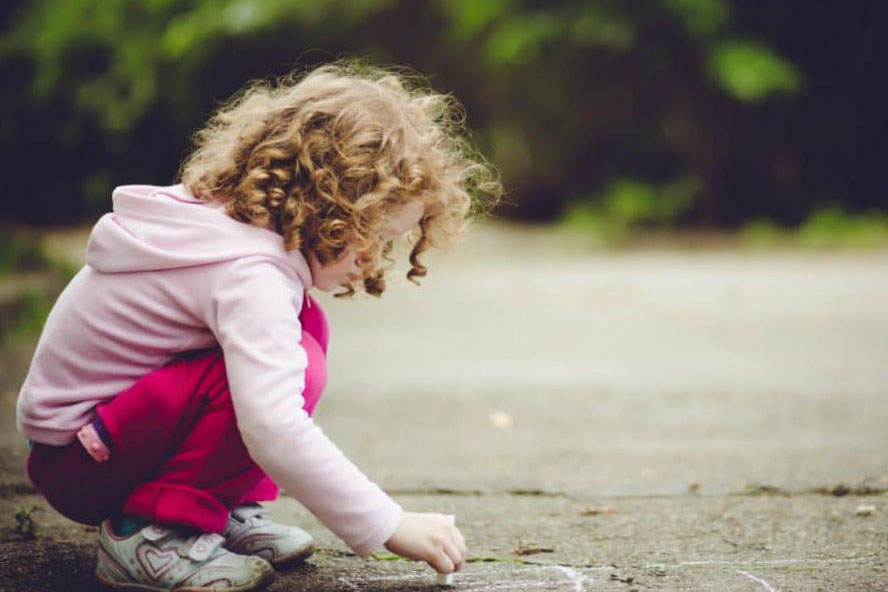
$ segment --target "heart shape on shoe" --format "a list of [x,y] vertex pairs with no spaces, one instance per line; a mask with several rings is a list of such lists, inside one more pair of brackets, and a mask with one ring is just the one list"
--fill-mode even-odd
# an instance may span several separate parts
[[178,558],[178,554],[176,550],[170,549],[161,551],[152,546],[137,554],[139,561],[143,568],[151,577],[156,578],[160,576],[176,562]]

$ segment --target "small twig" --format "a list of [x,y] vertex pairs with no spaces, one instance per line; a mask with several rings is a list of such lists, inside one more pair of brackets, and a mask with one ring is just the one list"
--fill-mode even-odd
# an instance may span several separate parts
[[525,546],[520,540],[518,546],[513,552],[515,554],[521,556],[531,555],[535,554],[544,553],[553,553],[555,548],[547,547],[531,547]]

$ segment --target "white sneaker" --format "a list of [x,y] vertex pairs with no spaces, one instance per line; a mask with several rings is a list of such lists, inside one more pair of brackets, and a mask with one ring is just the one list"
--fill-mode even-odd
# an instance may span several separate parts
[[295,526],[285,526],[260,517],[270,511],[256,503],[239,506],[230,512],[227,525],[224,532],[226,549],[244,555],[258,555],[275,566],[300,561],[311,555],[314,550],[313,540],[310,534]]
[[98,564],[94,573],[102,586],[116,590],[147,592],[151,591],[204,592],[216,591],[243,592],[257,589],[269,583],[274,577],[274,570],[266,561],[258,557],[238,555],[222,548],[224,539],[221,535],[210,533],[188,535],[163,525],[150,525],[125,537],[118,536],[112,531],[110,519],[101,524],[98,551]]

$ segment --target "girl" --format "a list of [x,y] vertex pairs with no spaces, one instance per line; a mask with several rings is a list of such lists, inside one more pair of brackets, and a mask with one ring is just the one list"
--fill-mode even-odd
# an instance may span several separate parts
[[17,404],[17,426],[32,443],[27,470],[30,479],[56,510],[75,521],[100,525],[97,578],[106,587],[125,590],[253,590],[273,578],[272,565],[301,559],[311,552],[311,538],[303,531],[266,520],[259,502],[276,498],[280,485],[362,557],[383,545],[401,556],[425,561],[441,574],[461,569],[466,556],[465,543],[451,516],[405,512],[344,456],[310,419],[326,381],[327,324],[320,306],[306,291],[344,289],[336,296],[352,296],[356,282],[376,297],[383,293],[393,240],[405,235],[413,242],[408,278],[415,282],[427,272],[417,257],[430,246],[440,246],[464,231],[474,195],[495,200],[502,192],[491,168],[470,149],[463,133],[460,107],[449,97],[406,86],[403,77],[381,70],[340,63],[317,68],[301,79],[287,77],[273,87],[255,83],[219,110],[195,137],[195,149],[182,165],[180,184],[168,187],[122,186],[113,192],[113,211],[100,219],[91,233],[85,265],[61,294],[47,320]]

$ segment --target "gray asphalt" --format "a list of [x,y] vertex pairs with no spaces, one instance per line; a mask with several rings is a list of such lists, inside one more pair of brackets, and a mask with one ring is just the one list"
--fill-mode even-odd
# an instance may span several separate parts
[[[807,253],[747,253],[739,250],[601,252],[580,239],[548,230],[484,227],[451,253],[427,258],[430,272],[419,289],[399,278],[381,300],[342,301],[320,296],[332,324],[328,388],[315,419],[360,467],[409,510],[453,512],[468,541],[472,560],[456,578],[454,590],[720,590],[887,590],[888,578],[888,258],[887,252]],[[29,351],[6,352],[2,369],[2,508],[7,528],[0,543],[0,590],[89,590],[95,533],[46,510],[39,516],[44,533],[34,542],[20,542],[9,530],[15,506],[39,503],[20,471],[25,448],[11,426],[15,391]],[[321,550],[306,566],[280,573],[270,590],[431,590],[435,581],[429,568],[381,554],[367,561],[355,557],[293,499],[285,497],[271,505],[279,520],[299,524],[314,534]]]

